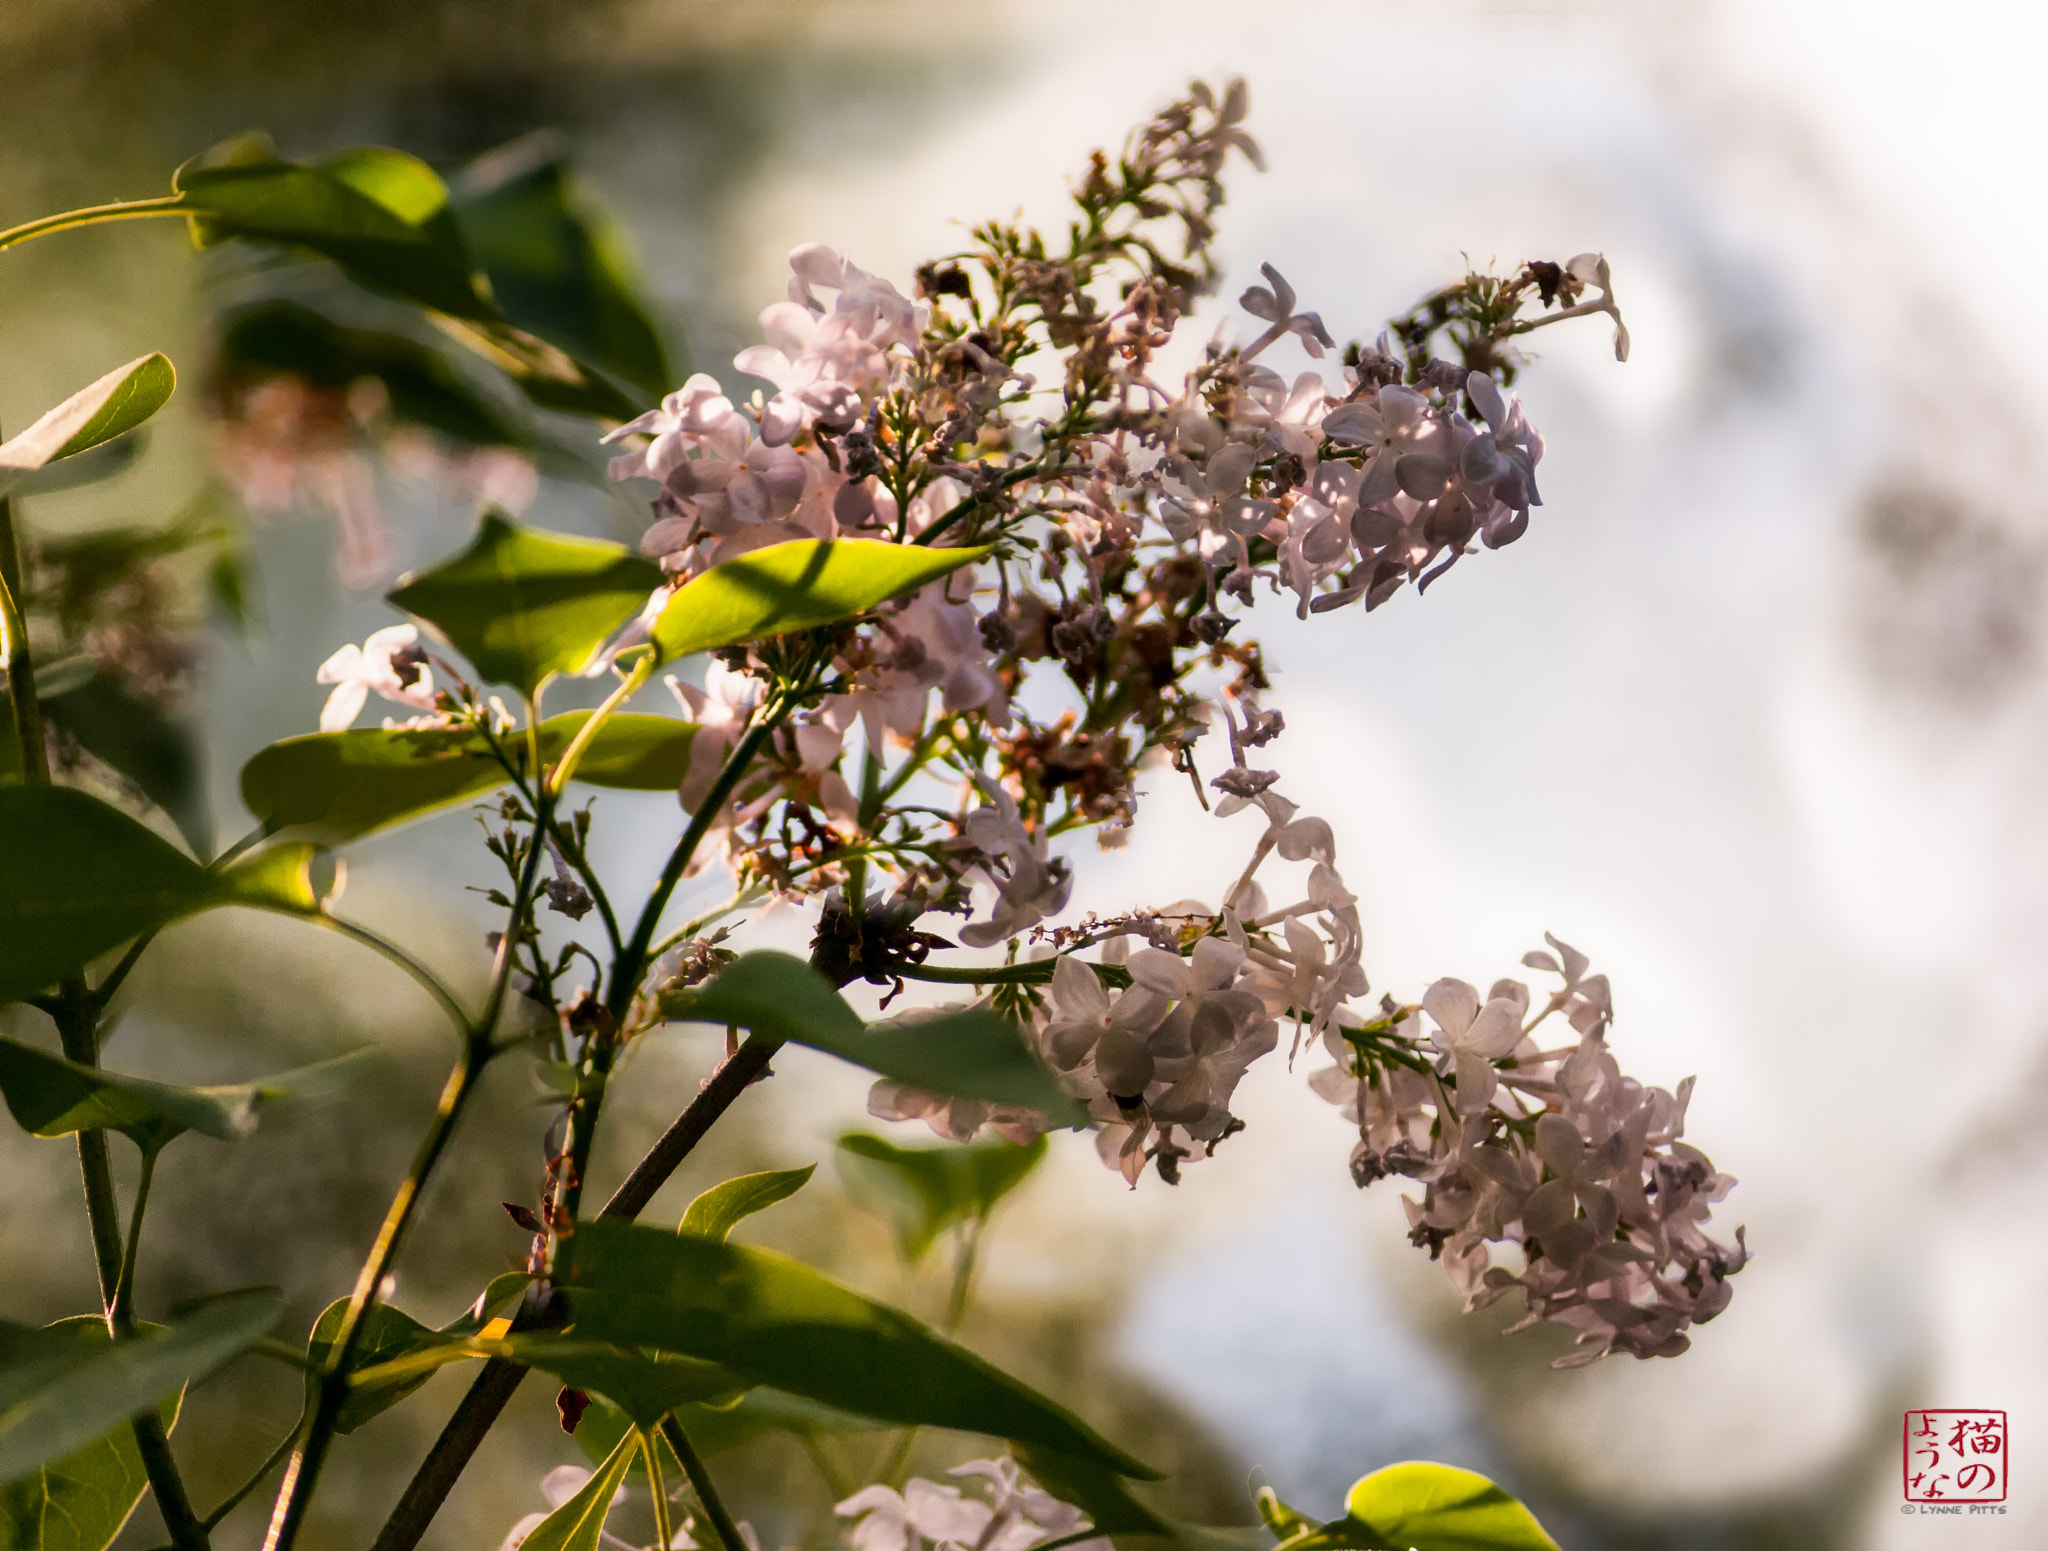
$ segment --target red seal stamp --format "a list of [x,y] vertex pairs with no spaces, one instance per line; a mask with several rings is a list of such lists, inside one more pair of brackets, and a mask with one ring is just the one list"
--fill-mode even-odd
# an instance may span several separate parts
[[2004,1502],[2007,1488],[2007,1413],[2001,1410],[1936,1409],[1905,1412],[1903,1430],[1903,1492],[1907,1503],[1971,1504]]

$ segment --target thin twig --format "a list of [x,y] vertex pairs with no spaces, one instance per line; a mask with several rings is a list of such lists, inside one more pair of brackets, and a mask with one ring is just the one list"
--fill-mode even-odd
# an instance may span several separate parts
[[726,1551],[747,1551],[747,1544],[718,1493],[706,1466],[672,1413],[661,1423],[661,1432],[675,1453]]
[[270,1454],[252,1475],[200,1522],[210,1532],[251,1494],[288,1454],[298,1434],[297,1425],[283,1436]]

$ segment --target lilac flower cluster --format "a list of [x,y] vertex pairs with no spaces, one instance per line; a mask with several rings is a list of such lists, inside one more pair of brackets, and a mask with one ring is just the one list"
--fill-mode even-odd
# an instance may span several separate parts
[[[1364,1010],[1363,931],[1325,820],[1301,814],[1253,757],[1281,733],[1259,645],[1236,634],[1258,594],[1289,595],[1302,619],[1428,587],[1466,556],[1511,544],[1529,530],[1544,443],[1513,393],[1518,335],[1573,316],[1607,315],[1628,353],[1607,263],[1598,253],[1459,280],[1366,342],[1339,345],[1272,264],[1239,301],[1262,329],[1241,349],[1214,342],[1179,383],[1162,382],[1158,362],[1215,271],[1208,252],[1224,160],[1250,147],[1236,88],[1174,103],[1081,182],[1066,246],[1001,222],[975,229],[973,249],[921,266],[912,295],[815,243],[792,252],[787,296],[759,314],[765,342],[737,355],[735,370],[769,384],[742,400],[705,373],[611,433],[613,478],[654,487],[640,548],[671,577],[591,672],[644,642],[676,585],[752,551],[798,539],[986,547],[981,559],[863,617],[804,638],[802,673],[775,640],[721,654],[697,685],[669,681],[695,733],[680,799],[710,836],[689,864],[736,874],[735,908],[766,898],[822,900],[819,944],[840,976],[900,987],[948,937],[912,929],[930,911],[961,914],[960,945],[1012,950],[984,983],[1095,1123],[1102,1159],[1134,1185],[1149,1166],[1170,1182],[1243,1126],[1230,1107],[1244,1073],[1294,1026],[1291,1053],[1320,1040],[1340,1062],[1311,1081],[1360,1128],[1351,1171],[1360,1184],[1394,1173],[1421,1183],[1411,1226],[1474,1307],[1520,1288],[1530,1317],[1574,1326],[1588,1351],[1666,1355],[1723,1306],[1747,1251],[1709,1240],[1701,1224],[1732,1182],[1680,1139],[1686,1101],[1623,1077],[1606,1048],[1607,987],[1570,948],[1529,960],[1566,981],[1533,1020],[1525,986],[1438,981],[1417,1008]],[[1135,818],[1143,770],[1187,773],[1220,819],[1254,809],[1263,821],[1245,866],[1220,896],[1056,928],[1073,885],[1058,839],[1088,829],[1115,845]],[[321,670],[338,688],[326,724],[351,719],[369,689],[418,708],[437,694],[413,643],[388,631]],[[870,1110],[963,1141],[989,1126],[1020,1140],[1049,1128],[1049,1116],[880,1082]],[[1203,786],[1198,745],[1220,721],[1229,759]],[[1532,1032],[1554,1014],[1580,1033],[1577,1046],[1541,1051]],[[1263,359],[1283,343],[1322,364],[1288,379]],[[1260,877],[1269,865],[1298,870],[1276,907]],[[1519,1247],[1521,1271],[1493,1263],[1492,1243]]]
[[[1677,1355],[1690,1345],[1685,1330],[1722,1312],[1733,1293],[1727,1281],[1749,1258],[1740,1227],[1731,1250],[1707,1236],[1704,1224],[1735,1182],[1682,1139],[1692,1080],[1673,1094],[1623,1075],[1605,1040],[1613,1010],[1606,976],[1589,975],[1586,957],[1552,937],[1552,952],[1531,952],[1523,963],[1564,981],[1532,1018],[1529,987],[1503,978],[1485,995],[1459,979],[1438,980],[1418,1008],[1390,1009],[1375,1037],[1333,1025],[1323,1037],[1337,1064],[1312,1074],[1309,1084],[1359,1127],[1350,1167],[1360,1186],[1396,1173],[1423,1185],[1423,1199],[1403,1198],[1414,1242],[1439,1258],[1470,1311],[1519,1289],[1528,1311],[1516,1330],[1549,1320],[1576,1330],[1582,1350],[1559,1360],[1559,1367],[1580,1366],[1616,1350],[1642,1357]],[[1576,1042],[1545,1050],[1534,1035],[1553,1014],[1578,1035]],[[1494,1262],[1491,1243],[1520,1250],[1520,1272]],[[1415,1032],[1420,1012],[1435,1025],[1425,1041]]]

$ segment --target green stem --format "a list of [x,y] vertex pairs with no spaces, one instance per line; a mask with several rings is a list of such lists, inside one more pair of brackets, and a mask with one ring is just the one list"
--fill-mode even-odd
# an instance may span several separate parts
[[303,917],[375,951],[401,969],[430,994],[460,1031],[467,1035],[472,1027],[468,1015],[455,995],[429,970],[394,943],[374,932],[357,924],[323,912],[316,916]]
[[955,1266],[955,1271],[942,1330],[950,1336],[956,1333],[965,1314],[971,1294],[972,1281],[978,1264],[978,1254],[987,1220],[985,1211],[973,1219],[971,1224],[963,1228]]
[[[111,1311],[119,1283],[124,1251],[118,1204],[114,1188],[105,1129],[91,1128],[78,1131],[76,1141],[103,1310]],[[81,977],[63,983],[56,1019],[64,1056],[81,1065],[98,1066],[96,1015],[88,988]]]
[[768,895],[769,890],[753,887],[738,892],[728,901],[694,918],[648,949],[648,963],[656,962],[670,949],[700,933],[703,929],[724,916],[749,908]]
[[1103,1537],[1103,1533],[1091,1525],[1026,1549],[1029,1551],[1061,1551],[1065,1548]]
[[347,1370],[383,1281],[403,1247],[425,1187],[445,1151],[476,1084],[475,1080],[494,1053],[492,1038],[507,993],[519,927],[530,910],[544,846],[540,835],[552,808],[543,795],[504,933],[500,936],[492,985],[482,1016],[465,1027],[462,1048],[446,1082],[434,1118],[409,1171],[394,1196],[376,1240],[361,1269],[349,1305],[321,1376],[312,1415],[280,1487],[264,1551],[289,1551],[300,1530],[349,1390]]
[[28,784],[47,784],[49,778],[46,746],[34,682],[33,662],[25,619],[19,551],[11,498],[0,497],[0,642],[4,642],[4,662],[23,776]]
[[772,701],[741,738],[665,864],[661,876],[643,908],[633,934],[615,966],[607,998],[608,1010],[615,1019],[623,1020],[630,1007],[661,915],[696,851],[749,769],[763,744],[797,704],[800,696],[783,696]]
[[[996,966],[941,966],[903,963],[892,967],[893,972],[906,979],[943,984],[985,985],[1050,983],[1058,958]],[[1129,972],[1120,966],[1097,963],[1086,963],[1104,985],[1118,990],[1130,984]]]
[[159,1148],[151,1147],[142,1149],[140,1171],[133,1200],[125,1248],[110,1309],[111,1319],[117,1330],[125,1331],[131,1325],[134,1281],[142,1226]]
[[305,1372],[318,1373],[320,1368],[300,1347],[277,1340],[265,1338],[251,1343],[245,1350],[252,1355],[266,1357]]
[[183,194],[175,194],[144,200],[122,201],[75,210],[41,218],[0,232],[0,250],[59,231],[123,220],[188,214]]
[[[551,814],[547,829],[591,895],[605,927],[614,955],[622,945],[614,910],[599,879],[590,867],[581,847],[572,836],[565,841],[562,825]],[[533,789],[529,787],[522,764],[509,756],[485,719],[477,724],[477,729],[530,811],[538,811],[539,806]]]
[[159,1415],[153,1410],[135,1416],[131,1425],[149,1484],[176,1551],[211,1551],[207,1527],[198,1517],[184,1486]]
[[657,1533],[657,1551],[669,1551],[673,1541],[673,1532],[669,1512],[669,1507],[656,1436],[643,1428],[635,1428],[648,1475]]
[[[495,1358],[474,1382],[379,1533],[373,1551],[411,1551],[527,1371],[523,1365]],[[644,906],[632,939],[615,957],[606,992],[611,1016],[623,1023],[649,958],[649,946],[668,900],[712,822],[746,774],[765,739],[803,696],[788,696],[766,710],[742,738],[670,856],[657,887]],[[661,1136],[601,1210],[601,1217],[631,1219],[640,1211],[709,1128],[767,1065],[780,1042],[749,1037]],[[598,1103],[579,1117],[572,1143],[572,1182],[562,1204],[573,1213],[598,1114]],[[731,1551],[745,1551],[736,1541]]]
[[[105,1129],[89,1128],[77,1132],[77,1149],[102,1301],[111,1335],[119,1336],[133,1326],[127,1308],[134,1245],[138,1239],[154,1155],[146,1155],[127,1247],[124,1251]],[[16,601],[22,597],[20,555],[11,501],[0,498],[0,621],[6,637],[6,665],[24,778],[30,785],[48,785],[50,773],[25,619]],[[135,1417],[132,1426],[145,1472],[177,1551],[209,1551],[207,1535],[194,1514],[155,1408]],[[82,1065],[97,1066],[100,1005],[82,975],[63,981],[54,1015],[65,1057]]]
[[550,795],[558,796],[572,777],[582,757],[604,724],[646,681],[654,665],[656,655],[650,650],[621,682],[608,698],[587,719],[564,751],[552,772],[545,776],[545,787]]
[[123,957],[94,990],[93,997],[97,1012],[103,1015],[117,992],[154,939],[156,932],[154,928],[140,935],[130,946]]
[[[861,833],[866,834],[873,825],[880,800],[883,770],[878,751],[869,749],[865,754],[856,823]],[[848,866],[844,897],[849,919],[858,927],[864,917],[868,853],[864,850],[852,858]]]
[[661,1430],[681,1464],[725,1551],[746,1551],[746,1543],[718,1493],[705,1464],[672,1414],[661,1423]]
[[288,1454],[297,1436],[298,1428],[294,1428],[286,1434],[252,1475],[201,1521],[204,1527],[210,1532],[251,1494]]

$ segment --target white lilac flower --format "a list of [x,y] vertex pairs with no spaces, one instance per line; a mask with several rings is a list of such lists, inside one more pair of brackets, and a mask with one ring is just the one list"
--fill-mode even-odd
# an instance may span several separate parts
[[1495,996],[1482,1003],[1474,986],[1448,976],[1434,983],[1424,994],[1422,1005],[1439,1027],[1431,1041],[1448,1059],[1447,1064],[1455,1080],[1460,1115],[1475,1116],[1491,1101],[1498,1082],[1494,1062],[1509,1055],[1522,1040],[1521,1022],[1525,1007],[1507,996]]
[[695,729],[691,738],[689,764],[678,793],[684,810],[693,814],[707,797],[725,761],[745,730],[763,687],[755,680],[714,659],[706,668],[703,688],[682,683],[671,674],[665,680]]
[[680,389],[664,398],[661,406],[619,426],[601,438],[608,445],[639,434],[652,437],[649,443],[612,459],[609,469],[611,479],[646,478],[662,483],[690,452],[708,439],[717,439],[736,453],[744,448],[748,430],[744,417],[738,414],[716,380],[705,373],[693,374]]
[[999,788],[983,781],[982,790],[989,801],[968,814],[962,824],[963,839],[984,857],[983,870],[999,891],[988,921],[969,925],[960,932],[963,943],[983,948],[1002,942],[1064,909],[1072,887],[1071,870],[1063,859],[1048,857],[1045,832],[1031,833],[1023,826],[1015,800]]
[[1200,557],[1213,566],[1244,559],[1244,542],[1262,532],[1278,513],[1277,503],[1246,494],[1247,480],[1259,457],[1256,447],[1234,441],[1211,453],[1205,467],[1198,469],[1187,457],[1177,454],[1167,460],[1161,471],[1161,521],[1178,542],[1194,540]]
[[1273,343],[1289,334],[1296,335],[1311,356],[1319,358],[1335,344],[1316,312],[1295,312],[1296,292],[1270,263],[1262,263],[1261,271],[1271,287],[1251,286],[1240,296],[1240,307],[1269,323],[1269,327],[1239,354],[1241,360],[1249,361]]
[[373,632],[360,647],[350,643],[336,650],[317,671],[316,683],[336,685],[326,702],[319,720],[322,732],[340,731],[352,725],[372,690],[390,701],[431,712],[436,704],[433,677],[416,626],[402,623]]
[[834,1506],[836,1515],[855,1519],[846,1536],[856,1551],[918,1551],[923,1542],[964,1548],[975,1547],[994,1515],[987,1504],[961,1496],[960,1490],[913,1477],[900,1494],[885,1485],[870,1485]]
[[1519,510],[1541,504],[1533,471],[1543,452],[1543,439],[1527,421],[1519,397],[1504,402],[1499,387],[1489,375],[1474,370],[1467,379],[1467,392],[1487,423],[1488,433],[1474,436],[1461,452],[1461,469],[1468,482],[1489,487],[1498,499]]
[[800,245],[790,255],[791,276],[789,299],[819,317],[825,310],[812,287],[821,287],[837,291],[832,313],[849,321],[859,332],[881,348],[896,343],[915,350],[930,309],[903,297],[890,282],[861,270],[832,249],[815,243]]
[[[974,1551],[1028,1551],[1029,1547],[1049,1539],[1065,1537],[1090,1526],[1089,1517],[1078,1508],[1023,1480],[1017,1461],[1011,1458],[970,1461],[947,1471],[956,1478],[979,1478],[985,1482],[993,1518]],[[1107,1538],[1077,1543],[1087,1551],[1111,1551]]]

